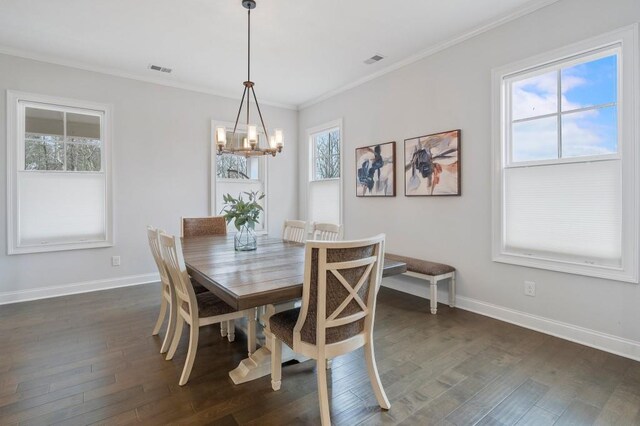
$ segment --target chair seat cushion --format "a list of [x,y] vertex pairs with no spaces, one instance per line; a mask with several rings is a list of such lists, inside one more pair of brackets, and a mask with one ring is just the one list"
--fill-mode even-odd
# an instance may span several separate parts
[[270,331],[280,340],[286,344],[291,348],[293,347],[293,330],[298,319],[300,308],[297,308],[288,310],[277,313],[271,316],[269,320]]
[[407,271],[424,274],[424,275],[435,276],[450,273],[455,271],[455,268],[449,265],[427,261],[409,257],[389,253],[385,253],[385,258],[405,263],[407,264]]
[[[298,319],[300,312],[300,308],[297,308],[277,313],[271,316],[269,320],[270,331],[280,340],[293,349],[293,331]],[[357,322],[337,327],[331,327],[326,329],[326,343],[330,344],[342,341],[354,335],[362,332],[364,328],[362,320]],[[316,345],[315,315],[312,320],[313,327],[303,327],[301,330],[301,341]]]
[[212,293],[207,291],[207,292],[196,294],[196,297],[198,305],[198,312],[200,318],[221,315],[231,313],[236,311],[230,306]]

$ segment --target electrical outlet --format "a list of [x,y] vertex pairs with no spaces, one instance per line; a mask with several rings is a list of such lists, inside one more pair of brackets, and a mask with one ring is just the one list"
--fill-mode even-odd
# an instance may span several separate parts
[[535,282],[531,281],[525,281],[524,284],[524,291],[525,295],[533,297],[535,296]]
[[111,261],[112,266],[115,267],[120,266],[121,262],[120,256],[112,256]]

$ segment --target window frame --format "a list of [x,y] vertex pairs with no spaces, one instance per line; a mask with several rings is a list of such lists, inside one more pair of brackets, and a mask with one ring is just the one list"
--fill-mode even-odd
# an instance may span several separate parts
[[[30,93],[12,90],[6,90],[7,121],[7,251],[9,255],[110,247],[114,246],[113,219],[113,190],[111,164],[111,146],[113,107],[109,104]],[[78,175],[104,175],[105,187],[105,239],[88,241],[84,240],[73,240],[37,245],[24,245],[20,243],[20,224],[18,176],[21,173],[60,173]],[[25,123],[25,109],[33,105],[37,105],[45,107],[50,110],[78,113],[84,112],[101,117],[101,171],[40,170],[25,170],[25,140],[24,133]],[[66,152],[64,161],[66,166]]]
[[[342,166],[343,160],[343,144],[342,125],[341,120],[336,120],[320,126],[317,126],[307,131],[309,140],[309,145],[310,149],[309,154],[309,182],[318,182],[342,179],[343,170]],[[339,170],[340,176],[333,178],[324,178],[320,179],[316,178],[317,155],[316,142],[316,136],[325,133],[329,133],[336,130],[338,130],[340,137],[338,154],[340,163]]]
[[[344,145],[344,139],[343,119],[340,118],[306,129],[308,155],[307,153],[307,162],[308,172],[306,197],[305,202],[307,214],[306,215],[309,220],[309,210],[310,202],[309,195],[311,192],[311,185],[320,182],[337,181],[339,189],[338,212],[339,222],[344,226],[344,214],[343,210],[344,202]],[[314,139],[313,135],[338,128],[340,135],[340,147],[339,151],[340,157],[340,177],[337,178],[323,179],[318,180],[314,179],[315,173]]]
[[[264,189],[265,197],[263,200],[263,230],[255,231],[257,235],[268,235],[269,214],[268,167],[269,162],[267,156],[252,157],[258,159],[260,162],[258,174],[261,177],[257,179],[239,179],[219,178],[217,175],[217,147],[215,139],[215,128],[222,125],[229,132],[233,131],[235,123],[226,121],[216,120],[211,120],[211,142],[210,140],[211,151],[210,170],[211,174],[209,215],[214,216],[219,216],[222,206],[217,206],[217,200],[216,195],[218,191],[219,184],[261,183]],[[257,133],[262,141],[266,141],[267,137],[261,129],[257,129]],[[238,123],[237,131],[247,132],[246,124]]]
[[[492,187],[492,260],[496,262],[627,282],[638,283],[638,260],[639,198],[638,194],[639,182],[638,128],[640,121],[638,117],[638,23],[608,33],[492,70],[492,158],[493,162]],[[504,192],[505,186],[504,171],[510,168],[573,163],[621,160],[622,174],[622,262],[620,268],[564,259],[560,256],[553,257],[509,251],[505,246],[505,205]],[[569,66],[574,62],[581,62],[602,52],[618,47],[618,97],[616,102],[618,118],[618,140],[617,153],[593,156],[573,157],[544,160],[513,162],[511,157],[510,134],[512,126],[510,98],[511,94],[510,85],[515,76],[523,76],[543,69],[548,72]],[[559,106],[558,118],[563,114]]]

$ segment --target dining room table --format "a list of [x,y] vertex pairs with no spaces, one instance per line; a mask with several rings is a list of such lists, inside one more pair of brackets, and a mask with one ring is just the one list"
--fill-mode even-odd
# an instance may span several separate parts
[[[262,335],[268,334],[268,322],[270,316],[280,311],[293,308],[302,297],[304,272],[305,244],[287,241],[265,235],[257,236],[257,249],[250,251],[236,251],[234,245],[234,235],[224,235],[182,238],[182,247],[186,268],[192,279],[199,283],[232,307],[238,310],[255,309],[259,316],[258,321],[247,321],[248,326],[256,326],[264,328]],[[270,374],[270,356],[269,339],[262,339],[260,348],[250,353],[229,375],[235,384],[244,383]],[[406,263],[385,259],[383,267],[383,277],[399,274],[406,272]],[[289,349],[283,351],[283,363],[292,359],[305,360]],[[247,333],[254,336],[262,333]]]

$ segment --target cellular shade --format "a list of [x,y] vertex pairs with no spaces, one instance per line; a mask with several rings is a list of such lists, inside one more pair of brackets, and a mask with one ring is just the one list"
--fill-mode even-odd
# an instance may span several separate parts
[[333,223],[340,224],[339,210],[340,188],[340,179],[331,179],[333,180],[315,181],[310,182],[308,195],[309,199],[309,207],[308,216],[310,221],[315,222]]
[[19,224],[19,245],[23,246],[86,241],[106,241],[105,194],[105,175],[100,173],[96,174],[82,173],[22,172],[18,174],[20,219]]
[[504,240],[505,249],[510,252],[543,257],[547,255],[572,261],[615,267],[621,266],[622,225],[621,164],[619,160],[602,161],[512,168],[505,169]]

